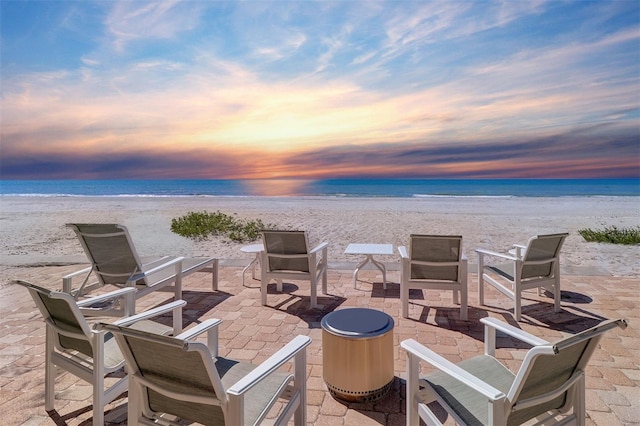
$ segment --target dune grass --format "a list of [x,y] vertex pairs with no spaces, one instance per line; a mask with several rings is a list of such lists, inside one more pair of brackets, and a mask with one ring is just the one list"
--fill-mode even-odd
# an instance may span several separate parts
[[602,242],[616,244],[622,244],[631,245],[640,244],[640,226],[633,228],[618,228],[615,226],[605,227],[603,230],[593,230],[589,228],[578,230],[579,234],[588,242]]
[[255,241],[260,235],[260,231],[274,228],[273,225],[265,225],[260,219],[252,220],[241,220],[234,217],[217,211],[213,213],[204,211],[202,212],[191,212],[181,217],[172,219],[171,226],[171,231],[181,236],[197,240],[204,240],[212,236],[227,236],[231,241],[240,242]]

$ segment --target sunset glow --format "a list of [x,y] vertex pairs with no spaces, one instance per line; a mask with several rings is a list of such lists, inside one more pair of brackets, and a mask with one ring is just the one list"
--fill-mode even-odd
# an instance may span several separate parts
[[640,177],[640,17],[636,0],[558,2],[382,1],[245,1],[129,1],[39,2],[5,0],[1,1],[1,150],[0,175],[1,179],[120,178],[304,178],[352,176],[431,177]]

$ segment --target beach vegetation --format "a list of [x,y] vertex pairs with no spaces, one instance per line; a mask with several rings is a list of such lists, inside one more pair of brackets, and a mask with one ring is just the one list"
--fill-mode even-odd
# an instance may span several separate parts
[[615,226],[610,226],[600,230],[593,230],[589,228],[578,230],[578,233],[588,242],[602,242],[616,244],[622,244],[631,245],[640,244],[640,226],[633,228],[618,228]]
[[241,242],[254,241],[259,238],[261,230],[275,229],[273,225],[265,224],[259,219],[247,220],[238,219],[232,216],[219,211],[213,212],[204,212],[191,212],[181,217],[172,219],[171,226],[171,231],[178,235],[200,241],[213,236],[225,236],[235,242]]

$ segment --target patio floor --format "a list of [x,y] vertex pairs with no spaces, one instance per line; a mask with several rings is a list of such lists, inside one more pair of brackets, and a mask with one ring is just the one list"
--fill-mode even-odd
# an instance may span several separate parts
[[[320,309],[309,310],[308,284],[303,282],[285,283],[283,293],[277,293],[274,285],[269,286],[268,306],[260,306],[259,282],[247,277],[247,288],[242,285],[242,265],[237,262],[221,262],[218,292],[211,292],[210,275],[194,274],[183,280],[184,298],[188,303],[183,312],[185,327],[208,318],[221,318],[220,351],[223,356],[259,363],[298,334],[309,335],[313,340],[307,351],[308,423],[316,425],[403,425],[405,421],[404,393],[405,355],[398,343],[409,338],[415,339],[455,362],[483,352],[483,328],[479,318],[496,317],[548,340],[555,340],[567,332],[576,333],[606,318],[626,318],[630,325],[624,330],[617,329],[605,335],[587,370],[587,425],[638,424],[640,417],[640,341],[637,328],[640,279],[593,275],[563,274],[562,279],[562,312],[554,315],[552,298],[529,293],[523,308],[523,321],[515,323],[508,299],[492,289],[486,292],[487,306],[478,306],[476,274],[469,275],[469,321],[459,321],[459,308],[451,302],[451,292],[411,292],[410,319],[400,318],[399,279],[398,270],[388,272],[388,289],[384,291],[379,273],[374,270],[362,270],[359,275],[358,289],[353,289],[351,265],[339,265],[329,270],[328,296],[319,294]],[[56,385],[55,411],[45,412],[44,405],[44,323],[27,291],[21,287],[6,284],[9,279],[23,279],[48,288],[60,289],[62,275],[80,269],[76,266],[0,267],[0,403],[1,423],[9,425],[78,425],[91,423],[91,387],[69,374],[59,375]],[[323,381],[321,318],[330,311],[348,307],[367,307],[384,311],[394,318],[394,358],[395,378],[391,392],[380,401],[369,403],[345,403],[332,398]],[[496,355],[511,369],[517,368],[526,349],[507,338],[501,340]],[[106,408],[106,424],[126,424],[127,399],[125,394]],[[170,300],[170,294],[158,292],[140,299],[137,304],[138,312]]]

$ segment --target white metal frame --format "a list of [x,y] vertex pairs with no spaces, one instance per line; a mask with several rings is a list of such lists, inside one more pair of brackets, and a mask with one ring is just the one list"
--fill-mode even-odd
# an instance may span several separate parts
[[[46,323],[45,357],[45,410],[49,411],[54,410],[55,392],[56,366],[91,384],[93,388],[93,425],[100,426],[104,424],[104,407],[128,389],[128,380],[126,376],[105,389],[105,375],[120,370],[124,365],[124,357],[120,363],[109,367],[105,366],[105,332],[91,328],[80,311],[80,307],[100,301],[123,296],[128,298],[125,306],[133,307],[133,295],[136,289],[128,288],[121,289],[77,303],[69,293],[48,291],[47,296],[53,299],[64,300],[69,304],[82,333],[76,333],[60,327],[53,321],[39,296],[32,292],[42,292],[42,288],[23,281],[14,281],[29,290]],[[149,319],[173,311],[173,334],[179,334],[182,329],[182,307],[186,305],[185,301],[179,300],[144,312],[134,316],[129,316],[113,322],[122,326],[128,326],[140,321]],[[77,339],[84,340],[91,345],[93,357],[88,357],[76,351],[70,351],[62,347],[59,339],[61,335]]]
[[[245,394],[252,388],[288,362],[293,362],[293,373],[288,382],[283,385],[273,401],[277,401],[277,396],[285,394],[289,397],[290,401],[279,416],[275,424],[286,425],[293,416],[294,425],[306,425],[306,348],[311,342],[311,337],[299,335],[226,390],[224,388],[214,364],[215,359],[218,355],[218,327],[223,320],[209,319],[195,327],[178,335],[169,343],[183,348],[187,351],[199,352],[216,394],[209,396],[199,396],[184,394],[159,387],[142,376],[136,366],[133,356],[123,338],[122,334],[127,333],[108,324],[99,324],[99,328],[113,332],[128,362],[130,383],[129,398],[128,425],[135,426],[139,424],[151,425],[175,423],[167,419],[159,419],[157,414],[149,410],[144,398],[144,388],[148,387],[173,399],[212,405],[220,405],[223,411],[226,425],[244,425],[244,414]],[[204,332],[208,333],[207,344],[192,340]],[[257,419],[256,425],[260,423],[268,412],[264,412],[261,418]],[[217,394],[225,397],[218,398]]]
[[[83,232],[79,229],[80,224],[67,224],[74,230],[84,250],[92,265],[81,270],[63,276],[63,291],[73,295],[76,299],[92,289],[104,285],[102,275],[109,276],[107,273],[95,271],[96,262],[91,251],[85,242],[84,237],[105,237],[124,236],[137,266],[135,270],[122,274],[110,276],[119,276],[123,278],[124,286],[136,288],[136,299],[155,291],[166,291],[165,287],[172,287],[176,301],[182,298],[182,279],[193,272],[212,272],[212,290],[217,292],[218,284],[218,259],[212,258],[202,258],[202,262],[188,271],[183,271],[183,263],[186,257],[166,256],[155,259],[147,263],[143,263],[136,250],[127,228],[122,225],[112,224],[119,232],[95,234]],[[156,273],[168,269],[174,269],[174,275],[157,282],[150,281],[149,277]],[[81,285],[77,289],[73,290],[73,280],[79,277],[84,277]],[[88,283],[93,273],[97,278],[98,282]],[[145,287],[136,286],[136,283],[141,280],[145,283]],[[93,311],[83,310],[84,315],[92,315]],[[104,311],[94,313],[98,315],[104,315]]]
[[[437,401],[454,419],[458,424],[465,424],[439,395],[424,381],[420,380],[420,363],[424,362],[451,376],[485,396],[487,400],[490,423],[495,425],[506,424],[510,414],[551,400],[568,391],[568,397],[563,407],[559,410],[550,412],[545,416],[537,418],[539,424],[585,424],[585,377],[584,370],[603,333],[617,326],[623,328],[627,326],[626,320],[606,321],[595,327],[572,338],[554,344],[494,318],[482,318],[481,322],[485,325],[485,355],[495,356],[496,342],[496,332],[498,331],[533,346],[527,353],[508,393],[504,393],[412,339],[405,340],[400,344],[407,354],[406,421],[407,426],[417,426],[422,418],[427,425],[443,425],[426,404]],[[586,348],[572,376],[560,387],[546,394],[513,403],[518,397],[537,357],[541,355],[556,355],[566,347],[587,339],[592,339]],[[564,419],[554,420],[558,415],[564,415]]]
[[[317,297],[317,285],[320,280],[322,284],[322,294],[327,294],[327,270],[328,266],[327,257],[328,242],[322,242],[311,250],[308,250],[308,243],[306,231],[267,231],[271,233],[292,233],[297,232],[304,234],[305,244],[307,248],[306,253],[302,254],[277,254],[268,252],[268,248],[263,235],[264,249],[261,253],[261,305],[267,305],[267,288],[268,284],[272,279],[276,280],[278,293],[283,291],[283,279],[310,281],[310,308],[318,308]],[[269,258],[303,259],[307,259],[308,263],[309,271],[274,271],[270,269]]]
[[[410,289],[431,290],[449,290],[453,292],[453,304],[460,304],[460,319],[465,321],[468,320],[468,261],[466,256],[462,250],[462,237],[457,236],[417,235],[420,237],[428,237],[448,239],[451,238],[460,238],[460,249],[459,260],[455,262],[431,262],[417,261],[412,259],[410,254],[405,246],[399,246],[398,249],[401,259],[401,275],[400,294],[402,309],[402,318],[409,318],[409,295]],[[418,264],[432,266],[457,266],[458,270],[458,277],[457,281],[451,281],[420,279],[415,280],[411,278],[411,264]],[[460,301],[458,301],[458,293],[460,293]]]
[[[500,253],[484,249],[475,249],[478,256],[478,275],[479,279],[478,294],[480,305],[484,305],[484,286],[486,282],[514,301],[514,316],[517,322],[521,320],[522,302],[522,292],[531,289],[538,289],[538,294],[543,287],[554,295],[554,313],[561,312],[560,260],[560,252],[564,239],[560,242],[555,256],[545,259],[532,261],[527,259],[527,250],[531,245],[533,241],[540,238],[565,236],[569,234],[551,234],[531,237],[526,246],[515,244],[509,254]],[[514,263],[514,279],[511,280],[494,272],[488,274],[485,262],[486,255]],[[522,280],[522,273],[524,265],[543,265],[552,263],[550,276]]]

